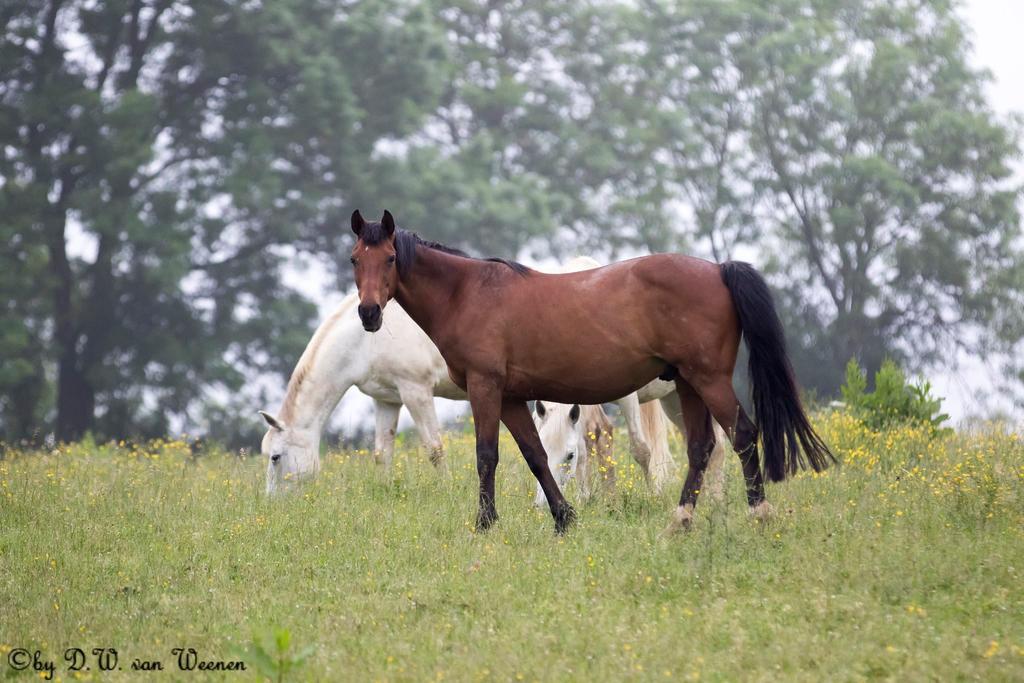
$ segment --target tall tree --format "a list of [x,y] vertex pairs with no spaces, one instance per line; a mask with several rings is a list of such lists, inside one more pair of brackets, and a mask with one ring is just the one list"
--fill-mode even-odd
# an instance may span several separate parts
[[774,269],[802,380],[827,394],[836,390],[845,362],[853,355],[873,369],[889,354],[923,370],[955,346],[1007,350],[1019,336],[1022,266],[1018,188],[1012,182],[1010,164],[1019,154],[1016,122],[998,120],[982,93],[988,75],[968,66],[970,46],[954,3],[859,0],[791,0],[768,7],[745,0],[649,0],[619,12],[615,29],[600,34],[622,49],[587,45],[594,62],[614,65],[586,80],[629,95],[630,139],[643,150],[628,164],[652,180],[640,201],[658,201],[678,208],[673,220],[652,222],[640,235],[648,248],[684,248],[719,260],[755,249],[765,266]]
[[954,346],[976,349],[981,342],[1005,347],[1012,341],[996,322],[1022,290],[1005,286],[1019,276],[1024,257],[1020,242],[1019,189],[1011,180],[1011,162],[1020,155],[1016,129],[995,117],[982,92],[988,76],[969,65],[970,43],[953,1],[789,0],[767,7],[743,1],[734,32],[742,49],[738,63],[752,107],[752,141],[760,161],[752,177],[765,199],[776,263],[788,283],[789,316],[801,348],[802,372],[818,388],[831,393],[841,379],[843,363],[854,355],[870,368],[877,368],[885,354],[901,358],[920,368],[938,360]]
[[46,409],[45,381],[53,367],[56,436],[69,440],[94,427],[107,434],[165,430],[167,414],[183,415],[210,388],[236,389],[246,373],[287,367],[306,338],[313,306],[280,285],[283,256],[297,250],[339,248],[346,204],[368,172],[377,142],[406,134],[432,106],[440,86],[435,65],[443,61],[442,38],[427,14],[400,1],[347,3],[283,0],[271,3],[168,0],[29,0],[3,6],[4,32],[0,50],[0,206],[5,214],[3,265],[15,267],[16,276],[2,275],[5,364],[0,380],[5,398],[0,404],[7,438],[24,434]]

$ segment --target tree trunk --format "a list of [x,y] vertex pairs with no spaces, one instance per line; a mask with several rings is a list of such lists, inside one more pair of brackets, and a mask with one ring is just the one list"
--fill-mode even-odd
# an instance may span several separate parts
[[81,438],[92,427],[95,405],[95,392],[83,373],[77,366],[77,355],[72,348],[69,353],[66,349],[59,359],[56,436],[59,441],[70,442]]
[[38,411],[46,381],[45,377],[40,368],[38,370],[11,389],[11,403],[9,419],[4,427],[0,429],[0,435],[12,442],[22,439],[30,439],[30,443],[34,446],[38,445],[35,440],[42,427],[38,420]]
[[58,202],[47,218],[46,228],[49,240],[48,247],[51,271],[54,277],[53,292],[55,340],[59,350],[58,369],[56,438],[60,441],[72,441],[81,438],[92,425],[95,405],[95,390],[90,384],[83,369],[79,341],[81,336],[74,308],[73,293],[75,285],[74,276],[66,251],[66,212],[62,202]]
[[842,377],[842,370],[851,358],[855,358],[868,373],[869,378],[873,378],[874,374],[880,367],[885,355],[884,345],[873,321],[860,310],[853,313],[841,313],[832,325],[827,337],[832,340],[837,377]]

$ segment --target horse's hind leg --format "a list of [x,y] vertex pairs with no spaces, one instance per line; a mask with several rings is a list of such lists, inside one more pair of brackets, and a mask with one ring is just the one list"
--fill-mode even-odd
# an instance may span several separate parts
[[641,405],[640,410],[646,436],[651,449],[651,455],[648,468],[648,481],[652,490],[659,495],[675,470],[675,464],[669,448],[667,424],[669,420],[662,406],[660,401],[650,401]]
[[651,447],[648,443],[643,425],[638,396],[635,392],[616,401],[622,412],[626,425],[632,457],[641,467],[646,478],[649,474],[649,468],[651,456]]
[[757,444],[757,429],[740,404],[735,394],[730,376],[724,374],[711,381],[700,385],[698,391],[714,417],[725,429],[741,462],[745,480],[749,511],[752,516],[763,519],[770,515],[772,510],[765,498],[764,483],[760,466]]
[[666,533],[689,528],[692,523],[693,512],[702,484],[705,470],[715,445],[711,421],[711,414],[701,397],[688,382],[680,378],[676,380],[676,391],[679,402],[679,412],[675,415],[669,414],[677,423],[681,419],[686,437],[688,461],[688,469],[678,506]]
[[614,426],[600,405],[581,406],[581,418],[582,429],[576,474],[581,500],[588,501],[593,493],[594,478],[598,480],[603,493],[608,494],[615,492],[616,482],[616,473],[614,457]]
[[603,410],[601,405],[591,406],[592,413],[590,423],[586,430],[585,443],[586,449],[594,455],[589,459],[597,472],[604,493],[614,493],[616,485],[616,473],[614,457],[614,426]]
[[401,397],[409,411],[417,427],[422,442],[430,451],[429,459],[437,470],[443,473],[447,472],[446,459],[440,433],[440,427],[434,405],[432,391],[427,387],[417,386],[400,388]]
[[724,471],[725,445],[728,439],[716,419],[713,423],[715,445],[710,458],[705,476],[704,491],[712,500],[719,501],[723,499],[725,494],[725,475]]
[[[712,425],[713,444],[711,454],[706,467],[702,491],[707,493],[714,500],[718,500],[723,496],[724,482],[723,466],[726,438],[716,420]],[[677,392],[673,391],[659,399],[664,412],[678,429],[685,443],[688,438],[685,424],[682,417],[680,400]]]
[[374,399],[375,413],[375,432],[374,455],[376,462],[386,469],[390,469],[393,459],[394,445],[401,404],[396,404]]

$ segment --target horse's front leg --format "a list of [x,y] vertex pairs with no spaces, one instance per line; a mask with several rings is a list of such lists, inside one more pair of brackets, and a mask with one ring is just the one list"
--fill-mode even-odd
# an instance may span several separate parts
[[475,425],[477,466],[479,481],[479,507],[476,524],[476,530],[485,530],[492,526],[498,519],[495,502],[495,474],[498,462],[498,434],[501,411],[501,387],[497,381],[480,377],[468,377],[467,382],[467,390]]
[[[577,450],[577,467],[575,476],[581,502],[588,502],[593,494],[592,480],[594,476],[594,472],[599,470],[601,456],[596,443],[589,438],[589,434],[580,435]],[[538,484],[538,492],[540,488]]]
[[[643,426],[638,395],[635,392],[616,401],[622,412],[625,422],[630,443],[631,455],[644,472],[645,478],[650,476],[649,472],[652,447],[648,442],[646,433]],[[610,470],[610,476],[614,481],[614,470]]]
[[541,487],[547,499],[555,524],[556,533],[564,533],[575,520],[575,511],[562,494],[549,468],[547,456],[526,402],[506,399],[501,403],[501,418],[518,445],[528,465]]
[[585,433],[586,449],[593,454],[591,461],[599,474],[602,487],[605,493],[614,493],[616,485],[616,473],[614,457],[614,426],[604,412],[602,406],[591,406],[588,410],[589,418],[585,427]]

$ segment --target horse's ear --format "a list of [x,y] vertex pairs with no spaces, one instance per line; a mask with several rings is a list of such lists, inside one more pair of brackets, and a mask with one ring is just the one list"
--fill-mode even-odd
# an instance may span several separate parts
[[386,235],[389,239],[394,235],[395,229],[395,222],[391,213],[385,209],[381,223]]
[[535,410],[538,416],[542,418],[546,415],[546,410],[542,402],[538,400],[535,405]]
[[358,209],[352,213],[351,220],[351,227],[353,232],[359,237],[365,225],[365,221],[361,215]]
[[275,417],[267,412],[260,410],[259,413],[264,419],[270,428],[278,430],[284,431],[284,425]]
[[581,411],[579,404],[574,404],[570,410],[569,415],[570,420],[572,424],[576,424],[579,419]]

